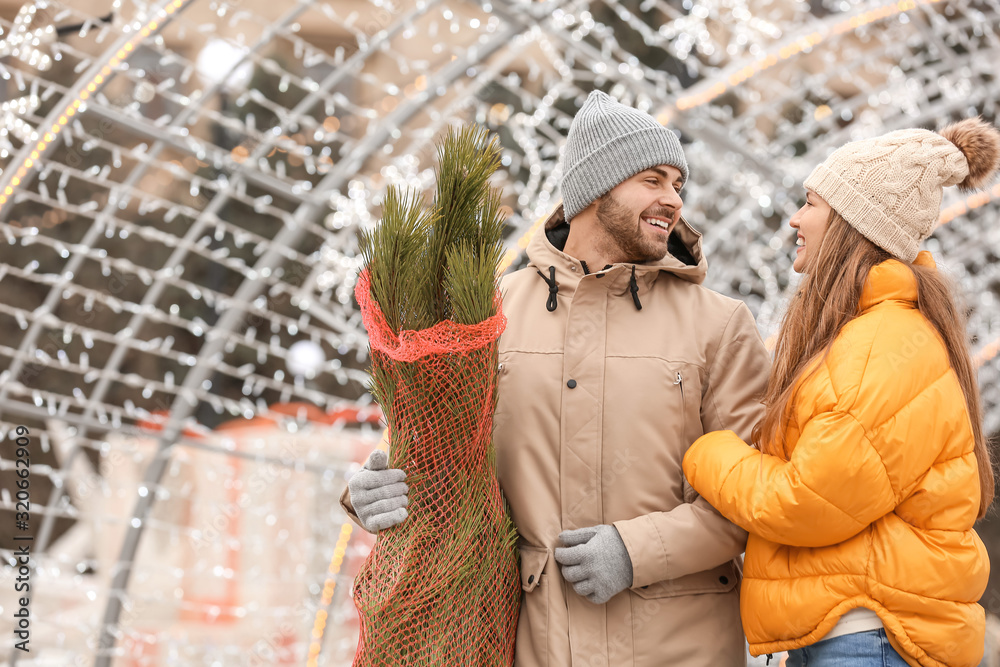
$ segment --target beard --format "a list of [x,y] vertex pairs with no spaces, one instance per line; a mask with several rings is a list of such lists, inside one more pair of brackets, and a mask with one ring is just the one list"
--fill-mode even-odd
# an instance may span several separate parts
[[[614,259],[613,263],[633,263],[638,264],[662,260],[668,252],[668,234],[662,234],[644,229],[639,211],[634,211],[608,193],[599,200],[596,216],[605,236],[602,243],[605,256]],[[671,218],[675,215],[675,211],[665,211],[658,207],[654,212],[651,208],[642,212]]]

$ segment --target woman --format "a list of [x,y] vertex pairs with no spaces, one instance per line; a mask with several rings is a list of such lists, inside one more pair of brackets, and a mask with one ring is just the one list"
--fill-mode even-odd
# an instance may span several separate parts
[[788,667],[880,666],[974,667],[984,654],[985,612],[977,602],[985,590],[989,569],[987,551],[972,527],[993,501],[994,482],[976,380],[962,319],[949,287],[928,252],[918,252],[919,243],[930,235],[938,218],[943,186],[957,185],[966,191],[982,186],[999,166],[1000,132],[978,119],[967,119],[936,133],[921,129],[904,130],[840,147],[806,179],[807,201],[791,220],[801,243],[793,268],[807,274],[785,315],[765,396],[766,415],[754,431],[755,450],[731,432],[713,432],[693,443],[682,464],[691,486],[729,519],[750,532],[740,604],[744,627],[754,655],[789,650]]

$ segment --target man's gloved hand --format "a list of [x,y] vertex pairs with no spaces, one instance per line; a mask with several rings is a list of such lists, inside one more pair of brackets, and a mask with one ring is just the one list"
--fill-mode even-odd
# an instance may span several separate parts
[[555,559],[560,564],[563,577],[572,584],[575,592],[595,604],[603,604],[616,594],[631,586],[633,579],[633,570],[631,561],[623,540],[615,527],[607,524],[562,532],[558,538],[565,547],[555,549]]
[[371,533],[375,533],[398,524],[407,518],[408,490],[405,471],[400,469],[387,469],[388,457],[386,452],[376,449],[369,456],[363,468],[352,476],[348,482],[350,501],[364,529]]

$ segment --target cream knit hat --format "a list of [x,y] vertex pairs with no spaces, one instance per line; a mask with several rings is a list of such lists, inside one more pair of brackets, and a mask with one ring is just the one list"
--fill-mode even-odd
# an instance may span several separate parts
[[821,197],[851,225],[872,242],[908,264],[917,257],[920,243],[932,233],[939,216],[943,186],[958,185],[961,190],[975,190],[985,184],[1000,165],[1000,131],[978,118],[970,118],[948,126],[939,133],[923,129],[898,130],[876,138],[848,143],[835,151],[811,173],[803,185]]

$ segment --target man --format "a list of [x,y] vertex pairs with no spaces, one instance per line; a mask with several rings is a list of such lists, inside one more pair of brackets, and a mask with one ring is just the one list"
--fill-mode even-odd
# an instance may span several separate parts
[[[494,432],[500,482],[519,533],[523,597],[515,651],[518,667],[636,666],[733,667],[746,662],[738,606],[739,561],[747,535],[722,517],[685,484],[680,463],[690,443],[706,432],[729,428],[747,439],[762,413],[760,402],[770,361],[747,306],[702,287],[707,268],[699,234],[682,219],[680,194],[689,170],[676,135],[649,116],[594,91],[573,121],[563,155],[562,205],[528,246],[529,267],[505,277],[502,286],[507,328],[500,340],[500,376]],[[406,518],[403,471],[384,469],[383,455],[350,481],[350,497],[363,525],[376,531]]]

